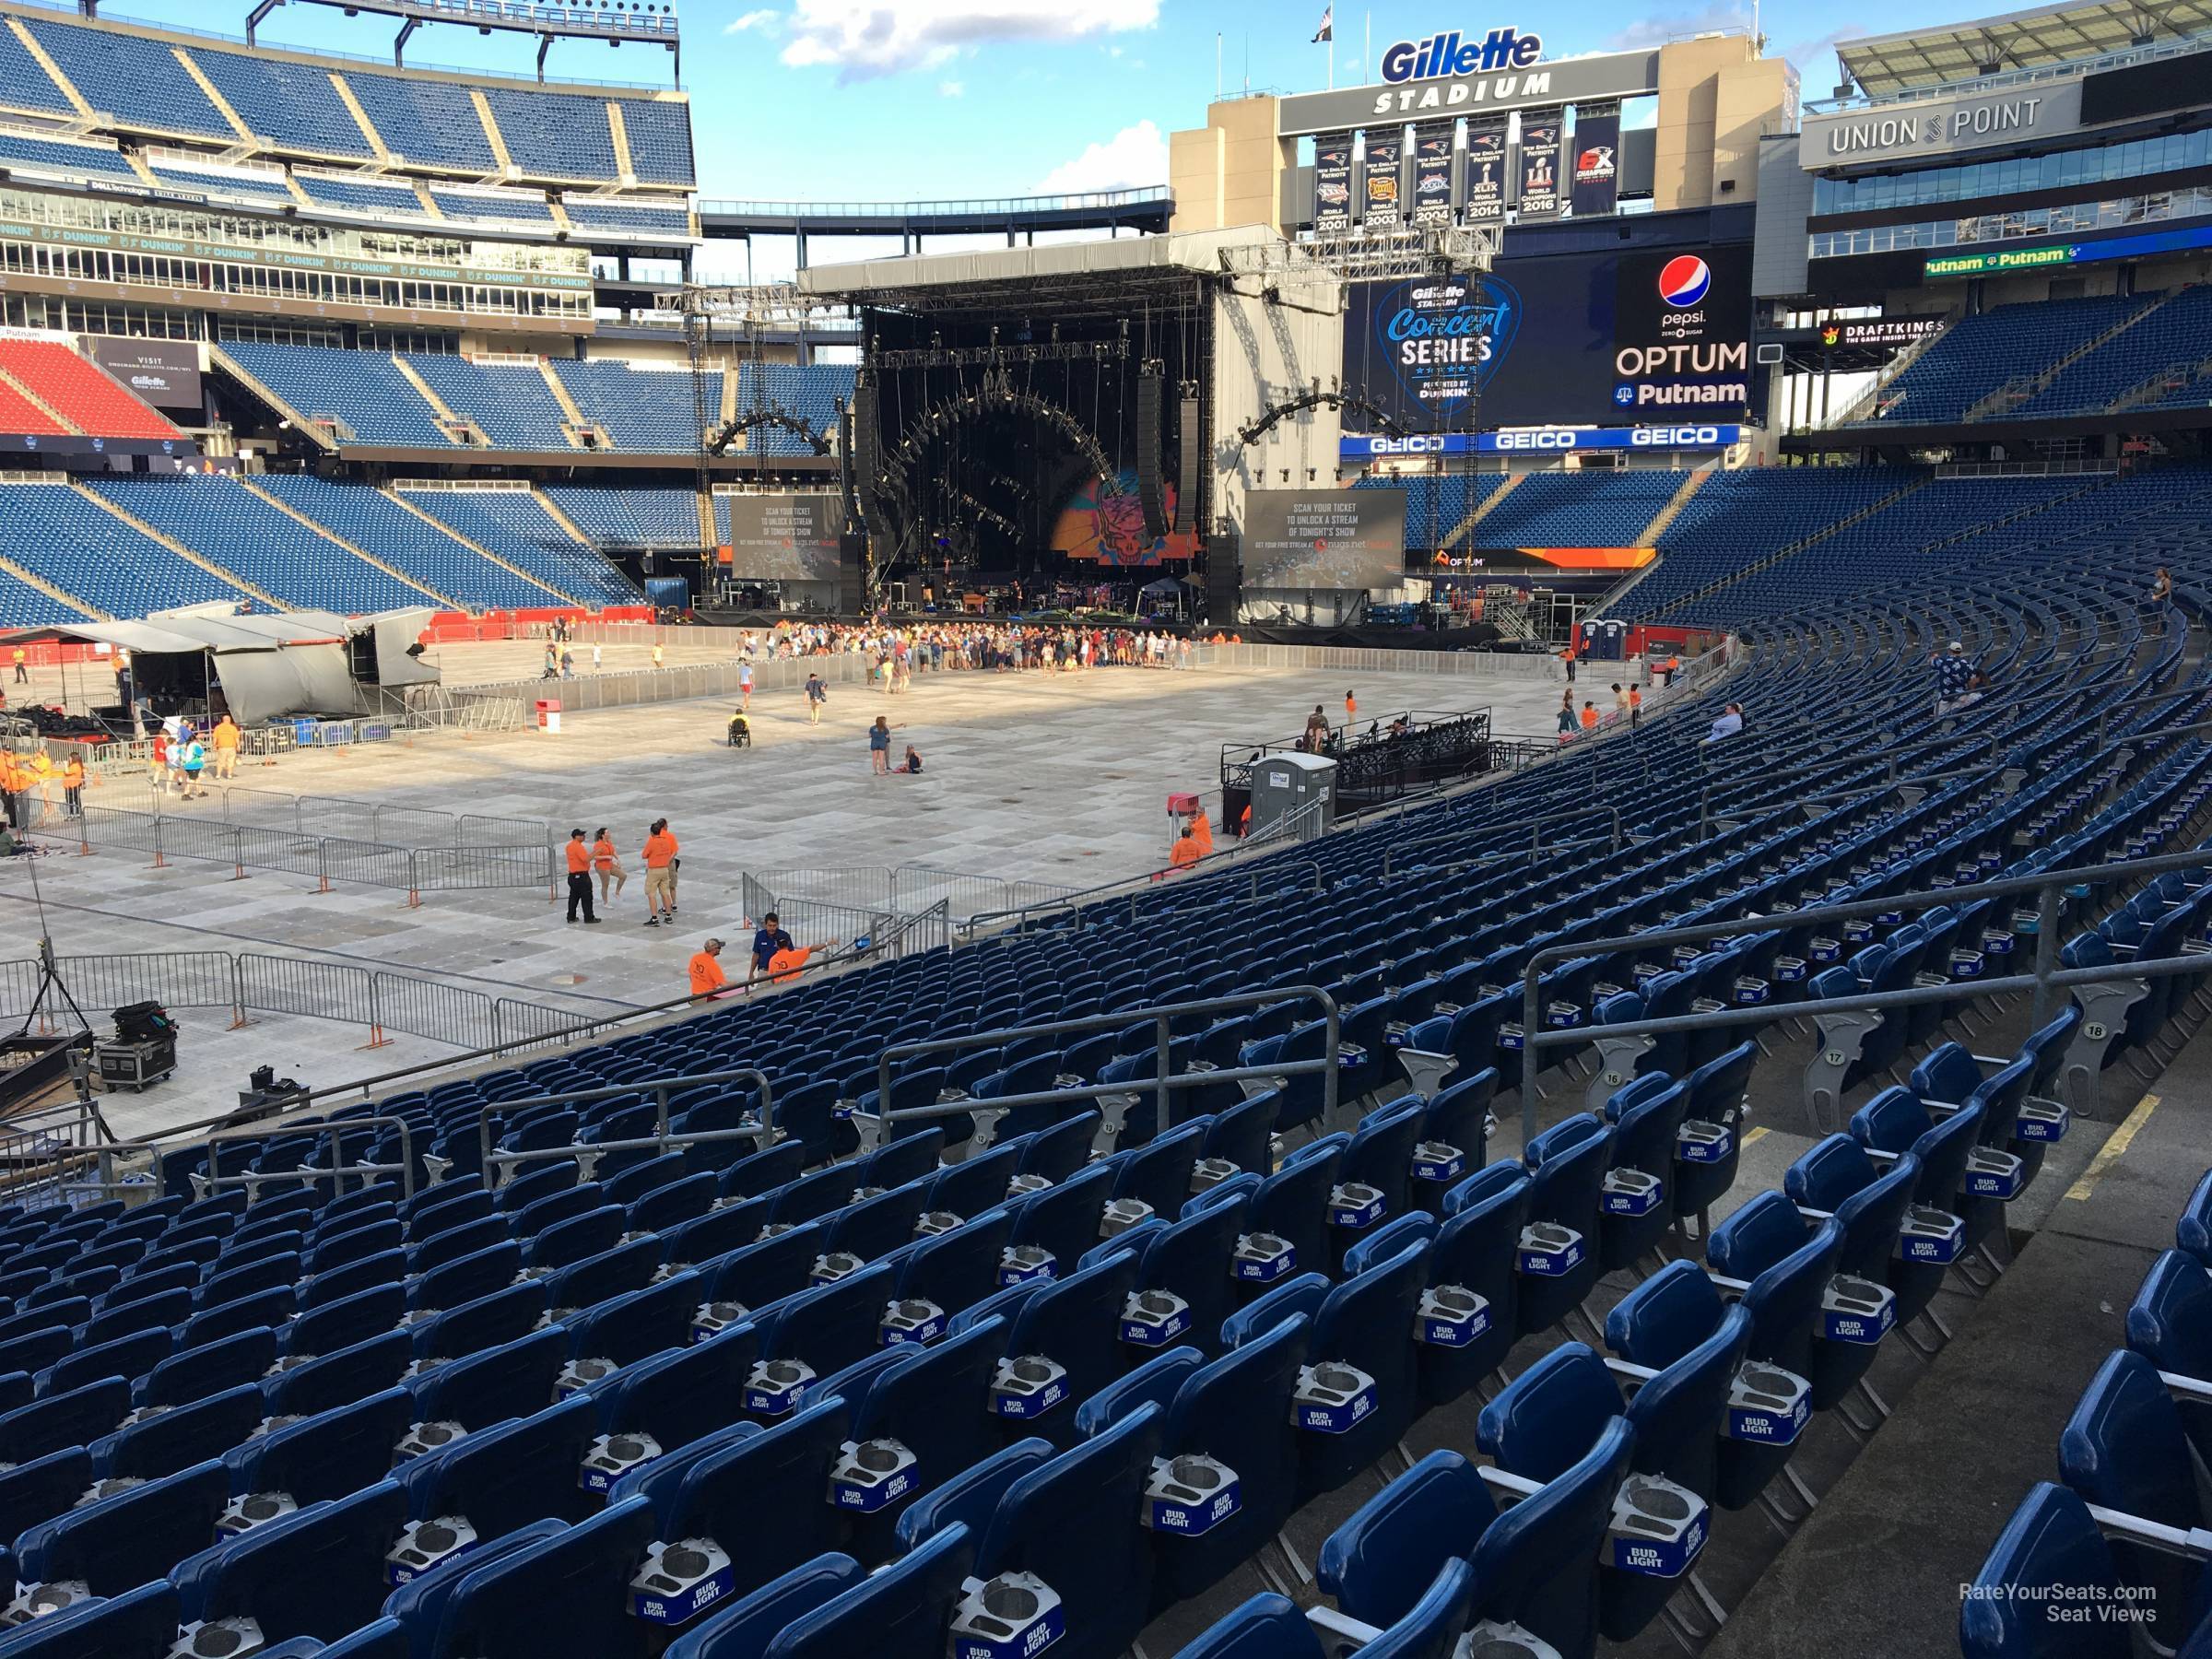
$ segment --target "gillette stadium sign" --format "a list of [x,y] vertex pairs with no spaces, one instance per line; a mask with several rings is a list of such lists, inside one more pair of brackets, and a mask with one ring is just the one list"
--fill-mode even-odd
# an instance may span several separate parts
[[1371,124],[1379,117],[1404,117],[1599,101],[1653,95],[1659,90],[1657,49],[1547,60],[1542,35],[1510,25],[1474,30],[1451,29],[1392,42],[1380,56],[1381,85],[1286,97],[1277,105],[1277,134],[1287,136],[1347,130]]

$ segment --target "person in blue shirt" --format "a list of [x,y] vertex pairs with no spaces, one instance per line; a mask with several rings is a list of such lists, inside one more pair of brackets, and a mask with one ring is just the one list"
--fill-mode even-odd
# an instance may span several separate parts
[[1726,705],[1722,714],[1712,722],[1706,742],[1710,743],[1719,741],[1739,734],[1744,729],[1744,719],[1741,705],[1733,702]]
[[1949,712],[1960,705],[1968,691],[1974,674],[1974,664],[1966,654],[1962,641],[1951,641],[1946,651],[1932,656],[1930,660],[1936,677],[1935,714],[1940,715]]
[[780,926],[780,918],[776,912],[769,912],[764,914],[753,938],[748,981],[767,971],[771,959],[779,951],[794,948],[792,937]]

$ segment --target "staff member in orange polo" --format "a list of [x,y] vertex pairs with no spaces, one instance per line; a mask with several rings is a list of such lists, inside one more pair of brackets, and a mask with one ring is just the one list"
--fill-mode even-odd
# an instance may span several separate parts
[[645,926],[658,926],[664,918],[673,923],[676,915],[675,881],[678,844],[664,818],[653,821],[641,853],[646,870],[645,889],[649,912]]
[[590,854],[583,829],[578,827],[572,830],[565,848],[568,894],[567,923],[578,923],[580,906],[583,922],[595,924],[598,921],[594,908],[590,875]]
[[696,997],[711,996],[726,986],[727,979],[717,959],[724,943],[721,939],[711,937],[704,942],[703,947],[691,958],[688,966],[690,994]]

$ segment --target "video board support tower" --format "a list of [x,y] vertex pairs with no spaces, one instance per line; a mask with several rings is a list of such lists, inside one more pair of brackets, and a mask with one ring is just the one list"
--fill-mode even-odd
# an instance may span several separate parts
[[[1502,230],[1493,226],[1405,226],[1383,229],[1360,229],[1332,236],[1308,236],[1294,241],[1258,241],[1223,249],[1221,263],[1230,276],[1248,276],[1268,281],[1292,276],[1335,276],[1338,310],[1348,305],[1348,287],[1354,281],[1380,281],[1488,273],[1500,251]],[[1401,427],[1356,387],[1316,382],[1306,394],[1274,406],[1237,435],[1248,446],[1279,419],[1298,410],[1323,403],[1366,415],[1379,429],[1393,436],[1404,435]],[[1430,544],[1441,547],[1443,531],[1440,517],[1443,490],[1430,491]],[[1475,430],[1474,398],[1465,399],[1463,413],[1468,432]],[[1438,461],[1443,477],[1449,477],[1453,460],[1448,451]]]

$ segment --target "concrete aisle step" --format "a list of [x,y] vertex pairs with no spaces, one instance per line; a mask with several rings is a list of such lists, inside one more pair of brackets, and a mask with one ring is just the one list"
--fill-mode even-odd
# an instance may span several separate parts
[[2171,1244],[2174,1218],[2208,1159],[2212,1124],[2212,1043],[2190,1049],[2120,1124],[2083,1124],[2102,1146],[2084,1167],[2076,1157],[2046,1171],[2057,1191],[2041,1226],[2022,1243],[2012,1267],[1977,1304],[1947,1297],[1942,1312],[1957,1335],[1894,1407],[1894,1413],[1821,1498],[1818,1508],[1744,1596],[1725,1630],[1705,1651],[1710,1659],[1881,1654],[1887,1659],[1948,1659],[1955,1654],[1959,1585],[1971,1580],[2018,1500],[2035,1481],[2055,1477],[2057,1435],[2100,1362],[2124,1341],[2124,1308],[2157,1253]]

